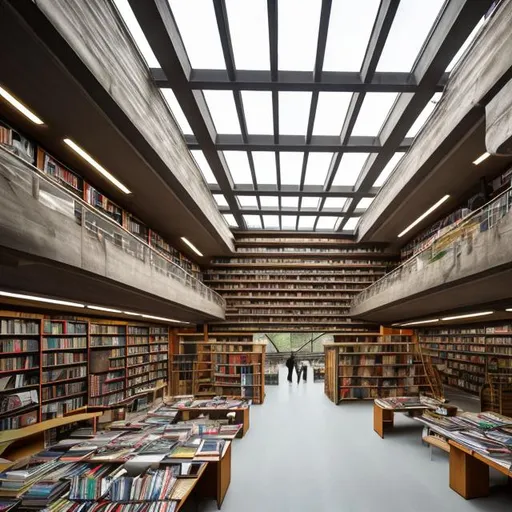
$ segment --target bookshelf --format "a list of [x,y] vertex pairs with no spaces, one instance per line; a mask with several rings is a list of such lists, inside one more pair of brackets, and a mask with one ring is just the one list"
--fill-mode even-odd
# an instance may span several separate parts
[[263,343],[253,342],[253,336],[245,333],[225,332],[227,333],[178,333],[178,352],[173,355],[171,366],[171,394],[193,394],[197,396],[206,395],[238,396],[250,399],[256,404],[260,404],[264,402],[265,371],[265,350],[267,346]]
[[324,344],[325,356],[325,392],[329,399],[336,404],[346,400],[355,400],[417,395],[422,391],[426,391],[430,389],[425,368],[419,356],[417,340],[411,334],[390,334],[368,333],[360,334],[345,333],[334,335],[335,343]]

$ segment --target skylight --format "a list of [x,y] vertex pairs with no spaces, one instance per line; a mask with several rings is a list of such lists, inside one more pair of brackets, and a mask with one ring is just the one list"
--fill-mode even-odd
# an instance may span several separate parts
[[258,207],[258,204],[256,196],[237,196],[237,199],[239,203],[241,208],[246,209],[254,209]]
[[392,172],[405,154],[405,152],[396,152],[391,158],[388,163],[380,174],[376,181],[375,180],[374,186],[378,187],[383,186]]
[[279,205],[277,196],[260,196],[260,202],[262,209],[267,208],[277,209]]
[[206,159],[202,150],[191,150],[191,153],[197,164],[197,165],[201,172],[205,180],[209,184],[217,184],[217,181]]
[[237,223],[233,214],[223,214],[223,216],[227,223],[229,227],[239,227]]
[[279,216],[275,215],[263,215],[263,221],[265,230],[266,229],[279,229]]
[[314,197],[304,196],[302,199],[301,206],[301,210],[317,210],[319,205],[320,199],[320,197]]
[[229,168],[233,181],[236,185],[245,184],[252,184],[252,180],[247,153],[244,151],[224,151],[223,153]]
[[179,0],[168,0],[170,6],[175,19],[192,68],[197,69],[225,69],[226,67],[223,55],[219,32],[217,26],[213,2],[210,0],[194,0],[194,2]]
[[486,19],[484,15],[480,20],[461,47],[448,66],[446,70],[447,72],[451,72],[452,70],[458,63],[464,55],[466,51],[470,46],[481,28],[485,23]]
[[410,72],[427,37],[443,5],[445,0],[431,0],[418,2],[417,0],[401,0],[390,31],[377,67],[377,71],[402,72]]
[[261,219],[259,215],[243,215],[245,221],[248,228],[253,229],[261,229],[262,227],[261,223]]
[[308,156],[305,179],[304,183],[307,185],[324,185],[332,158],[332,153],[311,152]]
[[318,218],[317,227],[316,225],[317,230],[334,230],[336,224],[339,218],[338,217],[330,216],[322,216]]
[[434,110],[441,98],[442,94],[441,92],[434,94],[428,103],[418,117],[407,133],[405,137],[415,137],[420,130],[424,125]]
[[281,135],[306,135],[307,126],[310,112],[311,92],[297,92],[281,91],[279,94],[279,130]]
[[275,153],[272,152],[256,151],[252,153],[255,169],[256,178],[258,184],[269,184],[276,185],[277,183]]
[[191,128],[186,117],[183,112],[171,88],[162,88],[161,91],[164,98],[167,103],[170,110],[172,114],[183,134],[191,134],[193,133]]
[[377,136],[382,126],[388,115],[390,110],[396,99],[397,93],[376,92],[378,93],[366,93],[359,115],[352,131],[352,135],[357,136]]
[[374,199],[373,197],[368,197],[366,198],[362,198],[358,203],[356,207],[356,209],[366,209],[370,206]]
[[313,135],[340,135],[341,131],[352,95],[352,93],[346,92],[320,92],[319,95],[313,131]]
[[315,216],[306,216],[302,215],[304,216],[299,216],[299,221],[298,226],[299,230],[312,230],[314,227],[315,222],[317,217]]
[[281,218],[282,225],[282,229],[287,230],[295,230],[296,228],[297,216],[295,215],[282,215]]
[[228,205],[227,201],[224,195],[222,194],[213,194],[213,196],[218,206],[223,207],[227,207]]
[[334,0],[332,3],[323,68],[324,71],[348,71],[359,72],[360,70],[377,13],[379,5],[379,0],[366,0],[357,2],[353,0]]
[[348,186],[354,186],[360,173],[367,158],[370,153],[344,153],[339,164],[333,183],[333,185]]
[[280,157],[281,185],[299,185],[302,170],[303,160],[303,153],[297,152],[280,152],[279,157]]
[[323,208],[324,211],[333,209],[336,210],[341,211],[345,205],[346,201],[346,199],[341,197],[329,197],[325,199],[325,200]]
[[280,70],[313,71],[317,46],[321,5],[321,0],[278,0],[278,66]]
[[281,198],[281,204],[282,208],[289,208],[298,209],[299,197],[293,196],[285,196]]
[[272,93],[268,91],[242,91],[241,93],[247,126],[247,130],[249,134],[256,134],[273,135],[273,120],[272,97]]
[[356,227],[359,220],[359,217],[350,217],[343,227],[344,230],[355,230]]
[[215,126],[217,133],[226,134],[240,134],[241,132],[237,113],[232,91],[212,90],[205,90],[203,93]]

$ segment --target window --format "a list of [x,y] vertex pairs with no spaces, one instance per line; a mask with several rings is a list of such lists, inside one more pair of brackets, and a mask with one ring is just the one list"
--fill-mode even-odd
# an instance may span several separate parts
[[313,135],[334,135],[339,136],[341,132],[348,108],[352,97],[352,93],[346,92],[320,92],[319,94],[313,131]]
[[299,185],[302,170],[303,160],[303,153],[299,152],[279,152],[280,160],[281,182],[282,185]]
[[255,169],[256,179],[258,184],[268,184],[277,185],[276,166],[275,152],[270,152],[254,151],[252,153]]
[[318,218],[317,226],[317,230],[334,230],[336,224],[339,219],[338,217],[324,216]]
[[282,225],[282,229],[291,230],[295,230],[296,228],[297,216],[295,215],[283,215],[281,218]]
[[244,209],[253,209],[258,208],[258,204],[256,196],[242,196],[238,195],[237,199],[241,208]]
[[448,66],[446,70],[447,72],[451,72],[452,70],[465,54],[468,49],[472,43],[477,34],[481,28],[485,23],[486,19],[484,15],[480,20],[468,37],[452,60]]
[[266,229],[279,229],[279,216],[275,215],[263,215],[263,221],[265,230]]
[[281,135],[306,135],[307,126],[310,112],[311,92],[295,92],[281,91],[279,94],[279,131]]
[[282,208],[289,208],[298,209],[299,197],[295,197],[283,196],[281,199],[281,204]]
[[362,198],[359,202],[356,207],[356,209],[366,209],[370,206],[374,199],[373,197],[369,198]]
[[227,207],[228,205],[227,201],[224,195],[222,194],[213,194],[213,196],[216,202],[219,207]]
[[350,217],[343,228],[343,230],[355,230],[359,220],[359,217]]
[[272,93],[267,91],[242,91],[241,94],[246,120],[248,134],[253,134],[274,135],[273,121]]
[[299,230],[312,230],[314,227],[315,222],[317,217],[315,216],[306,216],[302,215],[304,216],[299,216],[299,221],[298,226]]
[[369,154],[367,153],[344,153],[339,164],[333,183],[333,185],[346,186],[353,186],[356,182]]
[[261,229],[262,227],[261,223],[261,219],[259,215],[243,215],[245,221],[248,228],[255,229]]
[[278,207],[278,197],[276,196],[260,196],[260,203],[262,208],[273,209],[277,209]]
[[217,184],[217,181],[206,159],[202,150],[191,150],[191,153],[206,182],[209,184]]
[[319,205],[320,199],[320,197],[311,197],[305,196],[307,197],[302,197],[301,206],[301,210],[317,210]]
[[346,199],[345,198],[337,197],[327,197],[324,203],[323,210],[328,210],[332,209],[336,210],[341,211],[345,205],[346,201]]
[[235,104],[233,94],[231,91],[212,90],[205,90],[203,93],[215,126],[217,133],[228,134],[240,134],[241,131]]
[[375,180],[374,186],[378,187],[383,186],[392,172],[403,157],[405,153],[403,152],[396,152],[391,158],[388,163],[380,174],[376,181]]
[[237,223],[233,214],[223,214],[223,216],[227,223],[229,227],[239,227]]
[[305,179],[304,183],[307,185],[324,185],[332,158],[332,153],[311,152],[308,156]]
[[183,134],[191,134],[193,133],[191,128],[186,117],[183,112],[171,88],[162,88],[161,91],[168,106],[172,114]]
[[376,92],[378,93],[366,93],[362,106],[352,132],[353,136],[377,136],[393,105],[397,97],[397,93]]
[[229,168],[233,181],[236,185],[243,184],[253,184],[247,154],[245,151],[224,151],[223,153]]
[[424,125],[436,107],[441,98],[442,93],[435,93],[430,100],[423,110],[419,115],[407,133],[405,137],[415,137],[420,130]]

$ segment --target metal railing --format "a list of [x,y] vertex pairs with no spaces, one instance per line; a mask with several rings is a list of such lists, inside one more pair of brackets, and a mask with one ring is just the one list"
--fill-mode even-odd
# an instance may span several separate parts
[[[29,193],[43,205],[72,219],[85,230],[87,235],[103,241],[108,242],[139,260],[149,264],[164,276],[172,279],[193,290],[204,298],[213,302],[224,308],[226,304],[225,299],[191,274],[117,223],[106,214],[99,211],[78,197],[37,168],[6,149],[0,146],[0,174]],[[7,163],[4,165],[4,153]]]
[[433,240],[429,245],[365,289],[353,299],[352,306],[359,305],[375,294],[380,292],[409,275],[439,260],[448,254],[459,250],[463,244],[470,244],[478,234],[492,229],[497,226],[500,220],[507,215],[512,208],[512,187],[511,187],[489,202],[463,219]]

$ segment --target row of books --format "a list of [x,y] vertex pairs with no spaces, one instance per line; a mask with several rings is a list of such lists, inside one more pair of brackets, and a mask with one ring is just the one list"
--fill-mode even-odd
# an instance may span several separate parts
[[39,334],[40,328],[40,324],[39,322],[21,319],[0,319],[0,334]]
[[[312,309],[306,306],[293,308],[294,309],[280,308],[277,306],[274,308],[247,308],[243,307],[239,304],[230,304],[227,310],[226,316],[249,315],[278,315],[297,316],[301,316],[307,313],[309,315],[323,315],[328,314],[334,311],[338,315],[343,312],[347,312],[350,310],[350,306],[343,307],[333,304],[329,307],[325,307],[320,309]],[[232,312],[236,310],[236,314]]]
[[61,400],[45,404],[42,404],[41,409],[42,417],[42,421],[64,416],[72,411],[82,407],[86,405],[86,396],[80,396],[78,397],[68,398],[64,398]]
[[[305,277],[305,280],[313,280],[314,277],[321,277],[327,281],[336,281],[341,280],[346,281],[350,280],[355,283],[360,282],[357,278],[365,276],[381,276],[385,273],[381,270],[351,268],[350,270],[342,270],[338,268],[333,268],[329,270],[309,269],[302,269],[298,268],[278,269],[247,269],[229,268],[223,269],[219,268],[213,269],[208,269],[205,278],[211,280],[216,278],[215,276],[227,275],[232,279],[236,279],[236,276],[242,276],[249,281],[253,280],[278,279],[288,280],[293,279],[300,283],[300,276]],[[368,282],[368,279],[363,280]]]
[[147,354],[149,351],[149,345],[145,344],[147,345],[139,346],[131,346],[127,347],[127,352],[128,356],[130,356],[140,354]]
[[82,352],[51,352],[47,353],[43,353],[42,358],[43,358],[42,362],[43,366],[50,366],[68,364],[74,364],[72,363],[81,364],[87,362],[87,354]]
[[27,356],[4,357],[0,357],[0,371],[3,372],[18,370],[25,370],[34,368],[37,369],[39,364],[39,357],[36,355],[25,355]]
[[87,385],[85,381],[83,382],[79,382],[67,384],[62,384],[52,385],[46,386],[42,388],[41,397],[43,401],[50,400],[54,398],[63,397],[67,397],[67,396],[81,393],[85,393],[87,390]]
[[87,349],[87,337],[74,337],[70,338],[60,337],[44,337],[42,342],[42,346],[43,350],[60,349],[70,349],[68,348],[77,349]]
[[18,373],[0,377],[0,393],[8,392],[15,389],[39,384],[39,376],[31,372],[25,372],[23,373]]
[[47,371],[42,371],[42,383],[50,383],[54,381],[59,381],[63,380],[81,378],[81,377],[85,378],[87,375],[87,370],[84,364],[83,366],[72,367],[68,368],[62,368],[57,370]]
[[374,247],[358,247],[344,248],[338,247],[334,248],[328,247],[317,247],[309,245],[310,241],[309,241],[304,245],[281,247],[273,245],[263,246],[265,245],[245,247],[237,246],[235,251],[238,253],[255,253],[260,252],[285,253],[302,253],[306,254],[311,253],[344,254],[350,254],[383,253],[382,249]]
[[83,322],[63,321],[47,320],[43,320],[43,334],[87,334],[87,323]]
[[0,353],[25,352],[31,352],[39,350],[39,344],[37,340],[22,338],[24,339],[0,339]]
[[369,356],[365,355],[357,356],[339,356],[339,366],[373,366],[381,364],[393,365],[397,364],[404,365],[411,365],[413,361],[412,355],[385,355]]
[[319,259],[309,258],[306,260],[298,260],[295,258],[269,257],[246,257],[242,258],[232,257],[227,258],[215,258],[212,262],[213,265],[232,265],[230,264],[239,265],[266,264],[281,264],[298,265],[306,261],[308,265],[334,265],[339,266],[344,265],[348,267],[357,267],[370,265],[379,266],[383,266],[386,264],[381,260],[357,260],[356,262],[352,259],[345,260],[343,259]]
[[125,346],[126,340],[125,336],[106,335],[108,336],[90,336],[91,347],[99,347],[106,346],[104,347],[115,346]]

